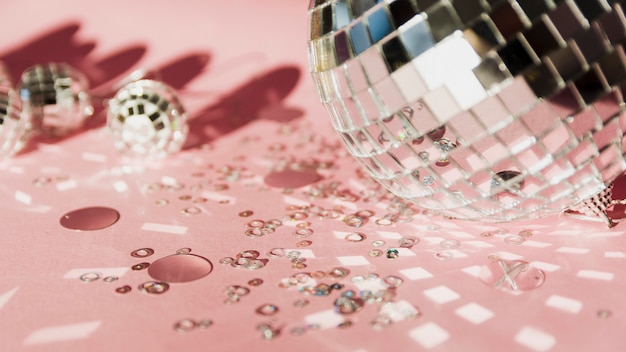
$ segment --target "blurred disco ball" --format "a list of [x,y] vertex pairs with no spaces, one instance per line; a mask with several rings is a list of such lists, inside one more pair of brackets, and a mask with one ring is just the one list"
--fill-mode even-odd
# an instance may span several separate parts
[[[604,0],[312,0],[309,9],[310,34],[308,45],[310,70],[320,98],[348,150],[369,174],[393,193],[422,207],[453,218],[489,221],[504,221],[535,218],[588,204],[601,208],[610,205],[610,183],[625,170],[623,138],[626,125],[622,84],[626,78],[626,58],[622,45],[626,38],[626,26],[621,1]],[[602,196],[601,204],[588,201]]]

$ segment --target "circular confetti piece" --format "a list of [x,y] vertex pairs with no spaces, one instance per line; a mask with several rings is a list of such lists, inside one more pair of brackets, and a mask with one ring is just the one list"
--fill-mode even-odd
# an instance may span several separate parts
[[322,179],[322,176],[312,170],[303,170],[301,171],[288,169],[285,170],[273,172],[267,175],[264,180],[268,186],[280,188],[300,188],[314,183]]
[[68,212],[60,218],[60,225],[71,230],[86,231],[90,231],[103,229],[113,225],[119,220],[120,216],[119,212],[113,208],[95,206],[97,207],[87,207]]

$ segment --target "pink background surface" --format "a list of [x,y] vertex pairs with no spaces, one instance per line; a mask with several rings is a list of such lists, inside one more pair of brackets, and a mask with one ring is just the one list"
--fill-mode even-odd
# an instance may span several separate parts
[[[383,227],[374,221],[388,213],[388,198],[346,200],[334,195],[311,199],[308,191],[337,182],[339,189],[362,195],[378,189],[359,172],[338,141],[314,92],[306,60],[307,1],[266,0],[262,1],[58,1],[44,2],[4,0],[0,6],[3,18],[0,53],[16,78],[29,65],[53,61],[68,62],[89,75],[94,93],[104,94],[126,74],[137,68],[161,69],[163,80],[177,88],[191,118],[192,134],[185,150],[161,162],[128,165],[112,148],[101,108],[84,130],[61,140],[35,140],[24,153],[0,164],[0,239],[0,350],[65,351],[271,350],[366,351],[396,350],[481,351],[523,351],[622,350],[626,347],[625,330],[624,224],[608,229],[601,223],[575,221],[558,215],[537,221],[496,224],[454,221],[419,213],[408,222]],[[382,305],[373,302],[352,316],[332,312],[337,290],[325,297],[304,296],[297,288],[279,288],[280,282],[298,272],[328,271],[339,266],[350,269],[350,276],[338,281],[325,277],[317,282],[345,284],[342,291],[363,289],[351,278],[372,273],[398,276],[405,281],[396,290],[395,305],[408,304],[420,311],[420,317],[399,320],[379,331],[370,326]],[[139,292],[136,286],[151,279],[146,270],[129,270],[134,264],[166,257],[185,247],[213,262],[213,270],[207,277],[188,283],[172,283],[169,291],[156,297]],[[547,281],[538,288],[515,295],[489,287],[477,277],[493,257],[524,260],[545,273]],[[112,227],[90,232],[75,232],[60,226],[59,219],[67,212],[92,205],[116,208],[122,216]],[[312,204],[327,209],[339,206],[345,214],[367,209],[376,213],[365,226],[355,229],[338,219],[324,219],[311,215],[305,220],[289,220],[289,205]],[[318,183],[289,191],[265,184],[264,177],[286,165],[314,168],[322,177]],[[310,221],[312,246],[300,250],[307,259],[307,269],[293,270],[288,258],[268,258],[267,251],[276,246],[292,250],[301,239],[292,236],[297,223]],[[218,262],[243,250],[258,250],[269,263],[260,270],[236,269]],[[383,250],[396,246],[401,236],[417,236],[421,242],[392,259],[368,256],[373,240],[385,240]],[[262,238],[245,237],[246,222],[255,219],[282,219],[285,224]],[[174,323],[182,318],[213,320],[213,326],[184,333],[173,330]],[[250,293],[235,304],[225,304],[225,290],[230,284],[250,287]],[[82,283],[77,277],[92,271],[117,274],[119,281]],[[256,326],[268,322],[282,331],[272,341],[264,341]],[[504,239],[523,230],[533,231],[523,244],[510,244]],[[270,302],[281,310],[271,317],[258,315],[255,309]],[[132,250],[151,247],[156,254],[144,260],[129,256]],[[368,235],[361,243],[347,242],[342,236],[355,231]],[[291,329],[319,323],[319,328],[294,337]],[[134,289],[126,294],[117,294],[114,288],[128,284]],[[202,211],[192,216],[180,211],[194,205]],[[459,248],[444,248],[442,240],[457,240]],[[299,309],[293,303],[304,297],[311,303]],[[246,283],[260,277],[264,284],[253,288]],[[437,260],[434,255],[444,252],[451,260]],[[255,214],[246,218],[237,214],[248,209]],[[499,231],[493,237],[481,237],[484,231]],[[610,317],[598,318],[598,311],[611,311]],[[353,324],[346,328],[336,327],[342,320]],[[207,202],[192,203],[203,196]],[[377,280],[370,287],[381,288]]]

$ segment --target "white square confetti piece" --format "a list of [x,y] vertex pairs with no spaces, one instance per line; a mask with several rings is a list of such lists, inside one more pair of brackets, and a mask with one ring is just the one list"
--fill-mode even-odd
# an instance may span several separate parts
[[60,191],[63,191],[75,188],[77,187],[77,183],[76,180],[70,179],[65,181],[64,181],[56,184],[56,188]]
[[363,256],[342,256],[337,258],[341,263],[342,265],[349,266],[353,266],[368,265],[370,264],[368,260]]
[[578,277],[583,278],[600,280],[609,281],[613,280],[614,276],[614,274],[609,272],[605,272],[590,270],[580,270],[577,274]]
[[604,253],[604,256],[607,258],[625,258],[626,256],[626,255],[624,252],[614,251],[616,252],[610,251],[608,251]]
[[404,299],[399,301],[384,303],[380,308],[379,313],[387,316],[394,322],[398,322],[407,319],[412,319],[420,314],[419,310],[412,304]]
[[100,327],[101,323],[100,321],[94,321],[92,322],[88,322],[68,325],[43,328],[35,331],[27,337],[24,343],[26,345],[40,344],[63,341],[68,341],[87,338]]
[[420,280],[430,278],[432,278],[434,275],[425,269],[421,267],[414,267],[416,268],[411,268],[399,270],[400,274],[401,274],[410,280]]
[[339,239],[345,239],[346,235],[353,233],[351,232],[337,231],[333,231],[334,236]]
[[321,329],[335,328],[344,321],[343,317],[337,313],[333,310],[327,310],[311,314],[305,316],[304,319],[308,324],[317,326]]
[[15,194],[15,198],[17,201],[27,205],[30,205],[32,201],[32,197],[29,195],[25,193],[20,191],[16,191]]
[[525,327],[517,333],[515,337],[515,341],[520,344],[535,351],[541,352],[549,350],[556,344],[556,340],[553,336],[546,333],[540,330],[530,327]]
[[398,256],[401,257],[414,256],[416,255],[411,249],[403,247],[399,247],[399,248],[394,247],[398,252]]
[[490,310],[476,303],[469,303],[455,310],[455,313],[466,320],[472,323],[477,325],[482,323],[490,319],[494,316],[494,313]]
[[161,179],[161,183],[162,183],[165,185],[171,186],[175,186],[179,184],[177,180],[173,177],[167,176],[163,176]]
[[18,289],[18,287],[15,288],[4,293],[0,294],[0,309],[8,302],[17,291]]
[[22,167],[14,166],[10,166],[9,168],[8,166],[8,171],[15,174],[23,174],[24,172],[24,168]]
[[88,152],[84,152],[81,156],[82,156],[83,160],[101,163],[103,163],[107,161],[107,159],[106,155]]
[[478,248],[489,248],[494,247],[494,245],[490,243],[483,241],[464,241],[463,244],[472,246]]
[[527,240],[521,245],[523,246],[537,248],[546,248],[552,246],[552,244],[550,243],[537,241]]
[[587,254],[590,250],[587,248],[581,248],[565,247],[561,247],[557,249],[556,248],[555,252],[563,253],[578,254]]
[[430,322],[422,325],[409,331],[409,336],[414,340],[420,344],[423,348],[430,349],[435,347],[447,341],[450,337],[449,333],[442,328],[438,325],[432,322]]
[[371,280],[367,279],[362,281],[354,282],[353,283],[357,288],[360,291],[370,291],[375,292],[379,291],[384,290],[388,287],[384,285],[383,285],[382,281],[380,278],[375,280]]
[[149,231],[169,233],[176,234],[186,234],[188,228],[184,226],[171,225],[152,223],[144,223],[141,228],[142,230]]
[[434,302],[439,304],[443,304],[459,299],[460,295],[446,286],[442,285],[429,289],[423,291],[424,295]]
[[528,264],[532,267],[545,271],[549,272],[553,272],[561,268],[560,267],[560,266],[555,264],[537,261],[535,261]]
[[523,258],[523,256],[516,254],[508,252],[503,252],[505,251],[502,252],[492,253],[492,255],[496,256],[504,260],[519,260]]
[[113,185],[113,187],[118,193],[122,193],[127,191],[128,189],[128,185],[123,181],[122,180],[115,182]]
[[547,307],[555,308],[569,313],[575,314],[579,313],[582,308],[582,302],[577,300],[557,295],[551,295],[546,302]]
[[388,239],[399,239],[403,237],[400,233],[395,232],[377,231],[376,232],[382,237]]
[[229,196],[228,195],[216,192],[210,192],[206,191],[201,193],[203,197],[213,201],[220,202],[226,202],[232,205],[234,205],[235,204],[237,199],[235,197]]
[[298,206],[310,206],[310,202],[309,202],[299,199],[290,196],[286,196],[282,198],[285,204],[286,204]]
[[472,266],[465,268],[463,268],[462,271],[472,276],[477,278],[480,277],[481,270],[482,270],[481,266],[477,265],[473,266]]

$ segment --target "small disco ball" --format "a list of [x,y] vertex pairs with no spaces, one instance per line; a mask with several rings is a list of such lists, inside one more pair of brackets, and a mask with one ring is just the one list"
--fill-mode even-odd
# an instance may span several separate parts
[[86,76],[76,69],[66,64],[52,63],[29,67],[22,75],[18,87],[19,94],[22,101],[23,114],[33,122],[33,130],[49,136],[58,137],[67,135],[75,131],[82,126],[85,120],[92,115],[94,111],[89,93],[89,85]]
[[107,124],[113,136],[115,148],[125,155],[133,158],[160,159],[181,149],[187,137],[188,127],[185,110],[180,102],[174,89],[163,83],[152,80],[145,79],[131,82],[122,87],[110,101],[107,116]]
[[0,159],[12,156],[24,147],[28,139],[32,127],[31,122],[27,117],[22,116],[22,105],[17,93],[9,83],[0,79]]
[[[310,34],[308,44],[310,70],[320,98],[331,119],[332,125],[358,163],[376,180],[396,195],[429,210],[454,218],[487,221],[506,221],[536,218],[575,208],[588,203],[600,208],[610,206],[610,183],[626,169],[623,140],[626,121],[622,84],[626,78],[626,56],[622,46],[626,39],[626,26],[622,1],[608,0],[312,0],[309,9]],[[602,196],[601,203],[587,201]]]

